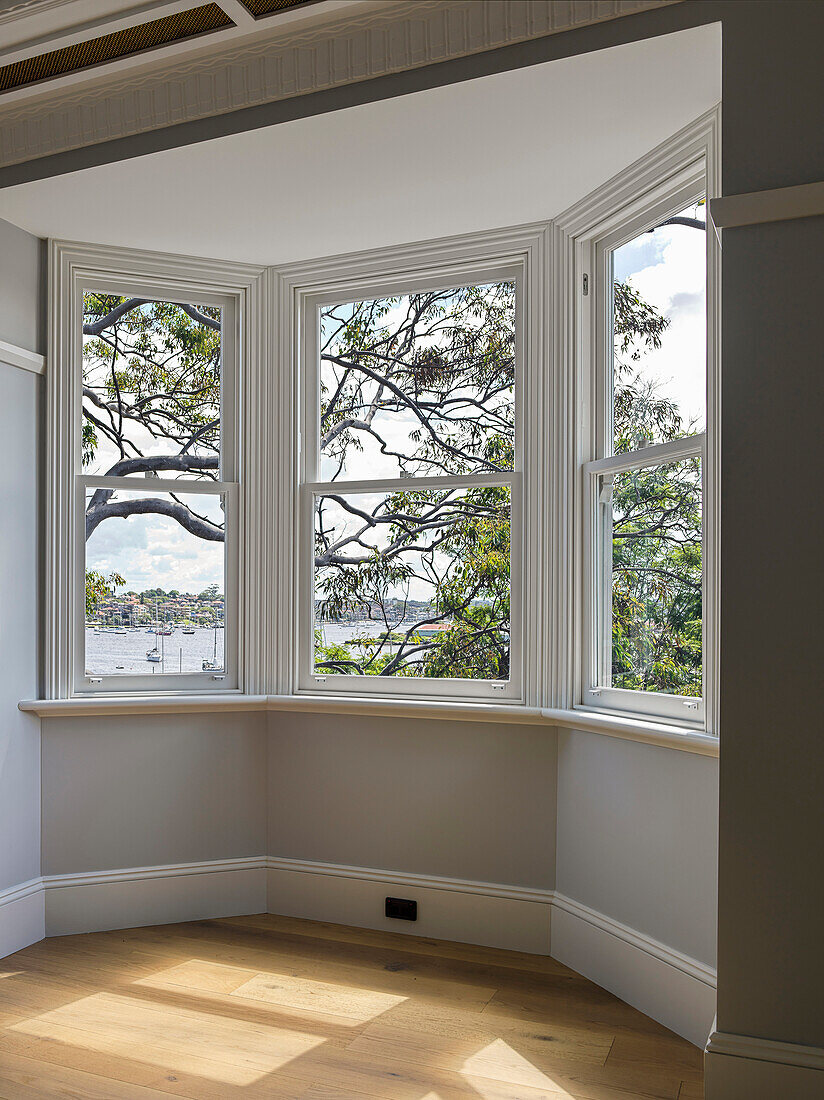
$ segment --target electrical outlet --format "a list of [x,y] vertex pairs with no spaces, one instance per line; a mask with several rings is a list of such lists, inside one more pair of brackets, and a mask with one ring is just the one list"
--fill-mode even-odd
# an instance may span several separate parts
[[415,921],[417,920],[417,902],[413,900],[387,897],[385,900],[385,913],[386,917]]

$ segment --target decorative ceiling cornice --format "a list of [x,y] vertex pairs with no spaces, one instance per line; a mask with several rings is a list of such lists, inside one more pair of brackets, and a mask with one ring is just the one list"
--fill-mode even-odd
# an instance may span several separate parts
[[[300,27],[270,31],[207,54],[202,53],[175,61],[149,63],[144,69],[94,75],[88,82],[44,94],[34,100],[0,105],[0,167],[78,148],[415,68],[679,2],[675,0],[441,0],[398,0],[365,9],[358,4],[358,13]],[[63,0],[29,0],[26,6],[59,3]]]

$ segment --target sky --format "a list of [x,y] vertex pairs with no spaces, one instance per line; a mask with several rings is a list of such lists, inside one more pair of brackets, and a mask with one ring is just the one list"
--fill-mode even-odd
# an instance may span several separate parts
[[[86,544],[86,569],[100,572],[107,576],[113,571],[120,573],[127,583],[120,591],[140,591],[156,587],[198,594],[212,584],[216,584],[220,593],[224,591],[224,544],[202,540],[191,534],[171,518],[157,515],[134,515],[127,518],[111,518],[101,523],[92,534]],[[218,496],[199,495],[182,498],[200,514],[215,522],[223,522]]]
[[[640,365],[644,378],[655,378],[661,385],[661,391],[678,405],[685,422],[698,421],[694,431],[703,431],[705,424],[706,390],[706,242],[705,231],[683,226],[668,226],[641,235],[614,251],[614,278],[618,281],[629,281],[645,300],[671,320],[663,335],[661,349],[646,353]],[[704,207],[691,206],[680,213],[704,220]]]

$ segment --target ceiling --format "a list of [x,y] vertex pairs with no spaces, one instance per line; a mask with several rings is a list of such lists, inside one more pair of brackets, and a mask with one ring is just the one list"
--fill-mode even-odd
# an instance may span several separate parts
[[[173,46],[191,48],[196,38],[217,34],[210,46],[243,34],[251,34],[321,14],[315,0],[230,0],[201,4],[194,0],[149,0],[141,4],[132,0],[21,0],[0,5],[0,99],[10,91],[40,93],[45,83],[80,74],[93,75],[90,69],[153,51],[152,57]],[[321,5],[327,15],[342,8],[341,2]]]
[[713,25],[346,109],[0,190],[0,216],[37,235],[264,264],[272,264],[551,218],[721,100],[720,27]]

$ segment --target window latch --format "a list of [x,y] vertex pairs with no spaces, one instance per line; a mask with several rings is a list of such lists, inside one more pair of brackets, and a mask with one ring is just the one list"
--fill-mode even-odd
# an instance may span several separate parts
[[98,684],[102,682],[102,677],[95,677],[89,676],[86,681],[91,684]]
[[684,706],[690,709],[698,709],[698,701],[693,699],[684,701]]

